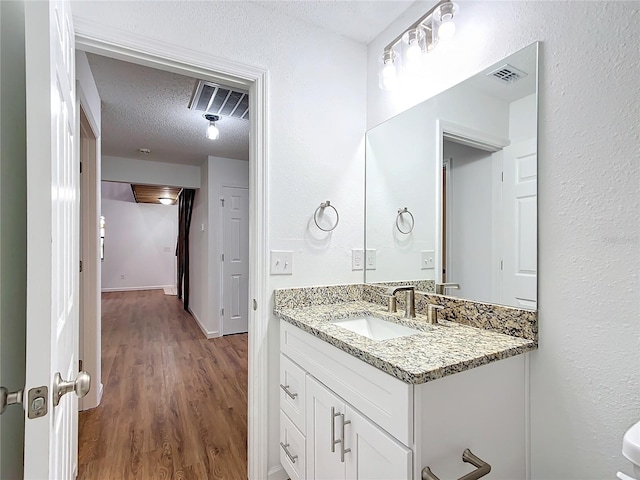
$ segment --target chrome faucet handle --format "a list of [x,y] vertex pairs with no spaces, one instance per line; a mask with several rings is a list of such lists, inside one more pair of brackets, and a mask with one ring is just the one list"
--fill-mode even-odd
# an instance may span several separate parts
[[449,289],[454,289],[459,290],[460,288],[460,284],[456,283],[436,283],[435,286],[435,293],[437,294],[444,295],[446,290]]
[[427,307],[427,319],[428,323],[434,325],[438,323],[438,315],[437,317],[438,310],[443,310],[444,308],[445,307],[439,305],[433,304],[428,304]]
[[397,300],[395,296],[396,295],[384,295],[387,299],[388,305],[388,312],[391,313],[395,313],[397,310]]

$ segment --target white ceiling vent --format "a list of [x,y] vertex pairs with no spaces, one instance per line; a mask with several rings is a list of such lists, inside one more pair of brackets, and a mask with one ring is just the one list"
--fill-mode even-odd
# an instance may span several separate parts
[[228,117],[244,119],[249,119],[249,97],[247,93],[232,90],[229,88],[220,86],[213,83],[202,81],[197,81],[195,90],[189,105],[190,109],[207,113]]
[[496,79],[504,83],[510,84],[515,82],[527,76],[528,74],[508,64],[506,64],[487,74],[487,75]]

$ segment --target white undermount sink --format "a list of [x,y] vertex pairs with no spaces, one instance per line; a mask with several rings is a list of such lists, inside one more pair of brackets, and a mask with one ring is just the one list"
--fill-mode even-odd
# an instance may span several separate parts
[[413,335],[421,332],[415,329],[391,322],[369,315],[364,316],[345,318],[330,321],[332,323],[373,340],[378,341],[385,340]]

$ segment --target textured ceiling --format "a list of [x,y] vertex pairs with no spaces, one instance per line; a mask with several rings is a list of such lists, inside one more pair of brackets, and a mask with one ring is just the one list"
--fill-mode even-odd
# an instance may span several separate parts
[[[188,105],[196,83],[196,79],[92,54],[87,54],[102,102],[102,155],[193,165],[200,165],[208,155],[236,159],[249,160],[249,121],[224,117],[217,125],[220,131],[220,138],[214,142],[205,138],[207,124],[201,113],[189,109]],[[138,154],[137,148],[151,148],[151,155]]]
[[320,1],[314,0],[272,1],[257,1],[253,2],[277,12],[317,26],[352,39],[361,43],[367,44],[371,41],[416,1],[414,0],[330,0]]

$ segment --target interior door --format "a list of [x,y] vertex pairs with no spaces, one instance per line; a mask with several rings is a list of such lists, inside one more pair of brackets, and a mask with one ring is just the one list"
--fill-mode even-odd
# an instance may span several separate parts
[[222,331],[223,335],[238,333],[248,332],[248,318],[249,234],[249,192],[247,188],[235,187],[223,187],[223,268],[223,312]]
[[502,303],[528,309],[535,309],[537,302],[537,161],[536,138],[512,144],[504,149],[503,166],[504,179],[503,184],[503,282]]
[[77,399],[75,395],[64,395],[58,405],[54,406],[54,376],[58,371],[64,379],[75,379],[78,372],[78,230],[79,168],[77,156],[76,131],[74,34],[69,3],[56,0],[49,2],[25,2],[26,111],[27,115],[27,306],[26,383],[24,397],[26,407],[25,431],[24,474],[26,479],[73,479],[77,470]]

